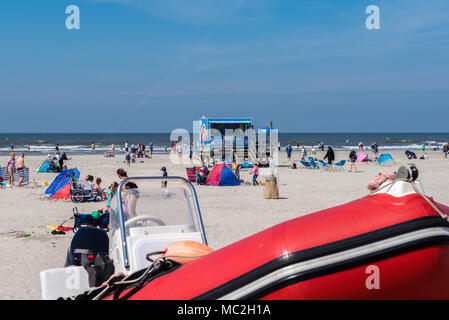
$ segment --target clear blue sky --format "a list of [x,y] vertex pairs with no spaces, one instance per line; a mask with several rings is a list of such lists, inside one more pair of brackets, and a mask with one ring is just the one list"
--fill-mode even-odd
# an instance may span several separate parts
[[[271,120],[282,132],[448,131],[449,105],[449,0],[397,0],[307,0],[208,0],[39,0],[1,0],[0,5],[0,109],[2,117],[0,132],[167,132],[176,127],[191,129],[192,121],[203,115],[214,117],[252,117],[260,128]],[[81,29],[69,31],[65,27],[65,7],[71,4],[79,5],[81,13]],[[365,8],[371,4],[379,5],[381,30],[367,30],[365,26]]]

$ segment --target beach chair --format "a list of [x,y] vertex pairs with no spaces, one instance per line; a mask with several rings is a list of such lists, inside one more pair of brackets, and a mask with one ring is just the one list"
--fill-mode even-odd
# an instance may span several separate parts
[[345,165],[346,161],[347,160],[342,160],[337,163],[334,163],[335,168],[338,170],[342,170],[344,165]]
[[309,157],[309,161],[312,167],[312,168],[317,169],[321,169],[321,166],[318,165],[312,157]]
[[321,165],[321,168],[324,169],[328,169],[328,164],[322,160],[318,160],[318,161]]
[[312,168],[312,166],[309,162],[302,160],[300,160],[300,162],[305,168],[310,169]]

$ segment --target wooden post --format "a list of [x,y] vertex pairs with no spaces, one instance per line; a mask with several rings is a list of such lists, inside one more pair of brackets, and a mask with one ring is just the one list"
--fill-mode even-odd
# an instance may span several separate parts
[[278,199],[279,197],[278,187],[277,184],[277,180],[275,176],[268,176],[267,178],[266,176],[265,190],[264,195],[265,199]]

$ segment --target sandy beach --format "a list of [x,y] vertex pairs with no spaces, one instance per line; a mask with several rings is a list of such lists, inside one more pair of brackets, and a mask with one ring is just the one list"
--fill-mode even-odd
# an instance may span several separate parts
[[[264,186],[243,185],[236,187],[218,187],[196,186],[209,244],[215,250],[286,220],[345,203],[368,194],[367,184],[381,171],[394,171],[402,165],[416,164],[420,172],[419,178],[423,184],[426,194],[445,204],[449,204],[449,190],[447,186],[447,179],[449,172],[449,161],[443,158],[441,151],[431,151],[427,160],[408,160],[402,151],[390,151],[397,165],[381,167],[374,163],[357,163],[359,172],[350,174],[348,163],[342,171],[331,172],[308,169],[289,169],[285,152],[281,152],[278,171],[278,179],[280,199],[268,200],[263,198]],[[4,188],[0,189],[1,208],[0,213],[0,255],[2,259],[0,266],[0,299],[41,299],[39,273],[42,269],[63,267],[67,248],[73,235],[71,231],[63,235],[52,235],[47,225],[58,224],[71,217],[73,207],[77,206],[80,212],[90,212],[105,206],[104,203],[93,202],[80,204],[75,204],[68,200],[49,200],[45,192],[44,181],[51,183],[57,174],[49,173],[36,173],[35,170],[45,156],[25,156],[26,166],[30,168],[30,185],[26,187]],[[82,178],[91,173],[94,177],[102,177],[104,189],[113,181],[117,181],[116,172],[117,168],[125,168],[129,176],[159,176],[161,167],[166,165],[169,175],[186,176],[185,165],[171,165],[168,155],[156,155],[151,159],[147,159],[142,163],[138,162],[127,167],[124,162],[124,155],[119,153],[113,158],[105,158],[101,155],[74,155],[66,162],[68,167],[78,167]],[[241,178],[246,181],[252,181],[248,169],[241,169]],[[336,151],[337,160],[347,159],[348,151]],[[15,238],[19,233],[31,234],[30,238]],[[4,167],[8,157],[1,156],[0,162]],[[296,161],[299,157],[299,153],[295,152],[293,156]],[[324,153],[318,152],[318,159],[322,159]]]

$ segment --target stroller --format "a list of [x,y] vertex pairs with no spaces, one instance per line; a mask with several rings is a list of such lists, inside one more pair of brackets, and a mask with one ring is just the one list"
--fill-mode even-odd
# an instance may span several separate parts
[[76,206],[73,210],[73,217],[75,221],[73,228],[73,232],[75,232],[82,227],[96,227],[104,230],[109,232],[109,225],[110,215],[108,211],[103,213],[102,209],[97,211],[98,215],[79,213]]
[[71,191],[70,192],[70,197],[73,203],[78,203],[92,201],[102,201],[104,200],[102,196],[98,190],[93,190],[91,185],[82,180],[72,179],[70,182]]

